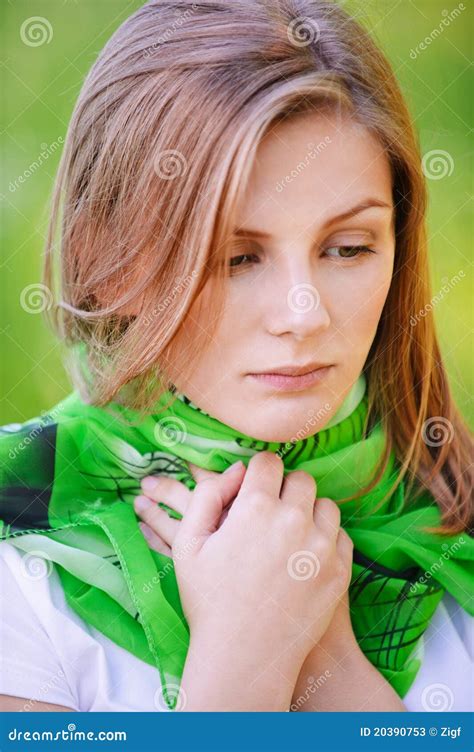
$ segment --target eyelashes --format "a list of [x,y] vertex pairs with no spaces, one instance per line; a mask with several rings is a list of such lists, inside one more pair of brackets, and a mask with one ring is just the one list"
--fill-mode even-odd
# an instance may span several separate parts
[[[325,251],[323,255],[331,258],[335,258],[340,260],[347,259],[351,260],[367,254],[377,252],[373,249],[364,245],[337,245],[328,247]],[[249,253],[248,253],[235,256],[230,259],[229,266],[230,270],[238,270],[246,267],[255,262],[259,264],[260,260],[258,254]],[[328,252],[334,250],[341,250],[347,255],[336,256]],[[243,259],[246,263],[241,263]]]

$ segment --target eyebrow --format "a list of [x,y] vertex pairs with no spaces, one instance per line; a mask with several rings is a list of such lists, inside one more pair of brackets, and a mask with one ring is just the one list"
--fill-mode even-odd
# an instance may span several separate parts
[[[339,221],[343,221],[363,212],[370,208],[381,208],[393,210],[393,206],[376,198],[371,198],[365,200],[345,211],[328,219],[321,228],[323,230]],[[238,228],[234,231],[234,235],[239,236],[250,236],[268,238],[272,236],[268,233],[262,232],[258,230],[249,228]]]

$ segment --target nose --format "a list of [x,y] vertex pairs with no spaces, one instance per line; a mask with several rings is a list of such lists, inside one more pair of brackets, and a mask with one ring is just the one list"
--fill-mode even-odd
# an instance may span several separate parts
[[282,264],[280,268],[273,276],[267,292],[266,323],[268,332],[278,337],[284,334],[290,334],[299,339],[311,338],[328,328],[331,320],[325,302],[325,296],[324,291],[316,278],[316,270],[310,261],[304,263],[294,261],[286,264]]

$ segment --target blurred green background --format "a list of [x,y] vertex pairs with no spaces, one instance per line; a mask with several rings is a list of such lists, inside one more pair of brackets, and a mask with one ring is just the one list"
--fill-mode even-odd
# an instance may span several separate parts
[[[2,183],[0,187],[1,231],[1,392],[0,423],[23,421],[48,409],[71,390],[61,359],[61,350],[38,313],[27,312],[36,306],[29,286],[41,281],[41,261],[54,176],[72,110],[84,78],[104,44],[121,22],[143,3],[119,0],[49,0],[40,3],[27,0],[1,2],[2,74]],[[437,149],[450,155],[447,173],[443,178],[433,162],[434,177],[428,180],[430,193],[429,228],[433,294],[440,290],[443,284],[461,271],[465,274],[434,307],[439,337],[456,401],[470,424],[474,426],[472,350],[472,229],[468,203],[471,190],[471,167],[472,91],[469,74],[471,51],[472,3],[448,4],[442,0],[357,0],[343,4],[369,26],[388,55],[404,91],[419,134],[423,154]],[[25,44],[25,22],[37,15],[51,24],[44,44]],[[43,150],[48,154],[39,167],[30,169]],[[428,37],[424,50],[419,46]]]

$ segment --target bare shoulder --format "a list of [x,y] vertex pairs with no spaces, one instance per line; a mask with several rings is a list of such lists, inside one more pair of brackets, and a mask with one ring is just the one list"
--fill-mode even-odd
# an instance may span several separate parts
[[[28,699],[5,695],[0,695],[0,712],[21,712],[25,706],[31,703],[32,701]],[[34,701],[34,708],[35,712],[76,712],[71,708],[53,704],[36,701]]]

